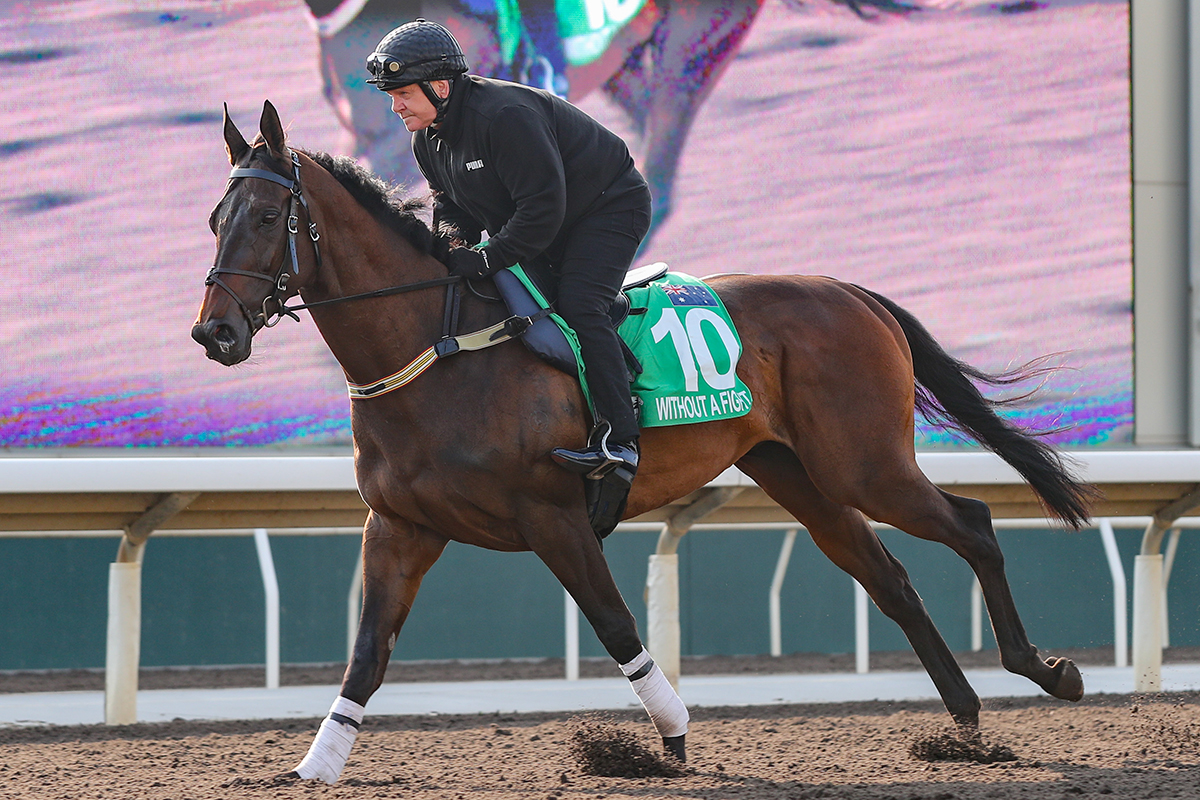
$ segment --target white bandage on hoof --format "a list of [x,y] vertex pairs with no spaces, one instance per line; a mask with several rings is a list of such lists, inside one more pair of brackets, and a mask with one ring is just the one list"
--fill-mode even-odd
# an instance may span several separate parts
[[331,785],[337,781],[348,759],[365,711],[364,707],[346,698],[339,696],[331,708],[329,714],[322,722],[314,740],[305,756],[294,770],[302,779],[318,778]]
[[659,735],[665,738],[683,735],[687,732],[689,717],[686,707],[665,676],[651,658],[647,651],[643,648],[640,654],[628,663],[619,666],[623,673],[629,679],[636,694],[648,713]]

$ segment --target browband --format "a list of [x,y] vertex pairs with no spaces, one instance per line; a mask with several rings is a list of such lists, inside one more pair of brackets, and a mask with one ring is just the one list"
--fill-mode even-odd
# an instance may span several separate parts
[[269,180],[284,186],[290,190],[295,186],[295,182],[292,178],[285,177],[273,171],[251,168],[234,168],[229,175],[230,180],[237,178],[259,178]]

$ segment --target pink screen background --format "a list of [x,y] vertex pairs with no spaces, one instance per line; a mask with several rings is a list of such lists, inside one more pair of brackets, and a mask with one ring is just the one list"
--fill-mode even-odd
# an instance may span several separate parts
[[[954,356],[993,372],[1053,352],[1065,367],[1017,417],[1037,425],[1072,425],[1055,440],[1080,447],[1128,444],[1132,434],[1132,317],[1127,3],[1063,1],[1025,13],[1005,13],[991,3],[946,2],[905,17],[866,23],[842,7],[767,0],[732,64],[700,110],[681,159],[673,212],[644,255],[696,276],[729,272],[827,274],[882,292],[915,313]],[[207,360],[189,335],[215,245],[205,223],[228,174],[219,121],[223,101],[245,133],[253,132],[266,97],[278,107],[293,143],[306,149],[348,153],[351,144],[322,93],[316,32],[301,2],[0,2],[0,158],[5,302],[0,315],[0,448],[259,446],[292,449],[349,443],[349,405],[341,372],[308,319],[260,333],[251,362],[230,370]],[[627,137],[636,157],[640,144],[614,106],[597,93],[579,105]],[[922,425],[919,445],[949,443],[948,436]]]

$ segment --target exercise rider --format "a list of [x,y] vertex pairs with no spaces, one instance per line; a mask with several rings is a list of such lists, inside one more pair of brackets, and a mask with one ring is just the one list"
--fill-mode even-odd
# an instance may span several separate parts
[[[556,310],[577,334],[597,417],[589,446],[579,451],[556,447],[551,456],[561,465],[592,477],[637,472],[639,432],[620,344],[607,315],[650,223],[650,192],[622,140],[576,107],[547,91],[467,74],[467,61],[455,37],[441,25],[418,18],[388,33],[367,60],[371,83],[391,96],[392,108],[411,133],[415,158],[433,193],[436,251],[454,274],[478,280],[517,263],[546,265],[557,290]],[[479,245],[485,228],[491,238]]]

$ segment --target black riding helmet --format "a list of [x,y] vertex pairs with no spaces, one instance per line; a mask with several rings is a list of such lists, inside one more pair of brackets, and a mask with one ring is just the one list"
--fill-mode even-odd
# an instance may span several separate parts
[[366,66],[372,77],[366,81],[384,92],[411,84],[418,84],[439,113],[439,120],[447,103],[433,92],[430,82],[436,80],[454,80],[469,69],[461,47],[450,31],[440,24],[418,18],[393,30],[385,36],[366,60]]

